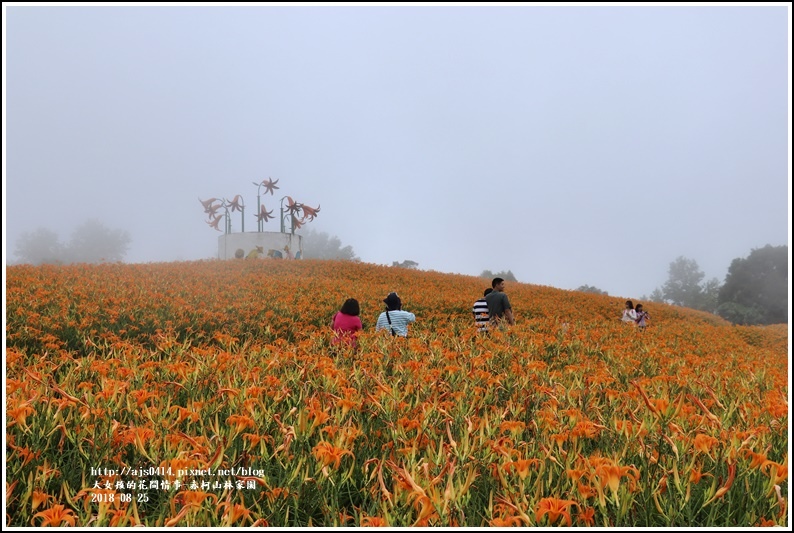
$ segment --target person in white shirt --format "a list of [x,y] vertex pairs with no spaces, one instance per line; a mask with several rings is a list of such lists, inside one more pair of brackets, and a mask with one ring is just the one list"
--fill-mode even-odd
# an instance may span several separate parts
[[630,323],[634,326],[636,324],[637,316],[632,300],[628,300],[625,305],[625,309],[623,311],[623,315],[621,319],[624,323]]

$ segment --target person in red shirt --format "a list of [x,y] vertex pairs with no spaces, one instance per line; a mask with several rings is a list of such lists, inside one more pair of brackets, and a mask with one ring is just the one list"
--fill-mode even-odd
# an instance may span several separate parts
[[357,348],[356,332],[363,329],[362,323],[359,317],[360,311],[359,302],[355,299],[351,298],[346,300],[340,310],[334,316],[332,322],[332,328],[334,332],[334,336],[332,340],[332,345],[338,345],[341,341],[353,348]]

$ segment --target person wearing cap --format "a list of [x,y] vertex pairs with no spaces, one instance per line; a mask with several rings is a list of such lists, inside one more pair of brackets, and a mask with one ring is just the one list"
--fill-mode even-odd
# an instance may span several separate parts
[[380,314],[376,324],[376,331],[382,330],[390,330],[393,336],[407,337],[408,333],[408,324],[414,322],[416,318],[414,314],[401,309],[401,300],[397,294],[392,291],[383,301],[386,305],[386,310]]

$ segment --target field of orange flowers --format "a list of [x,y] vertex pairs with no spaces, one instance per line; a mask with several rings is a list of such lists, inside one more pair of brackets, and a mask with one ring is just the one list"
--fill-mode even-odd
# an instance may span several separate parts
[[[645,332],[620,322],[622,299],[517,283],[506,284],[517,319],[515,327],[486,336],[476,334],[470,308],[488,283],[480,278],[346,262],[257,260],[249,261],[7,267],[6,392],[6,525],[11,526],[507,526],[788,526],[788,326],[735,327],[710,314],[645,302],[653,320]],[[365,329],[356,351],[330,351],[330,319],[349,296],[360,300]],[[373,332],[383,296],[394,290],[417,319],[407,340]]]

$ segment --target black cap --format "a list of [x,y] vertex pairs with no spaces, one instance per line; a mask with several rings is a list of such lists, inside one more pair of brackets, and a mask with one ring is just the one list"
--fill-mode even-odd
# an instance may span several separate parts
[[391,292],[383,301],[389,308],[390,310],[399,308],[401,305],[401,300],[395,292]]

